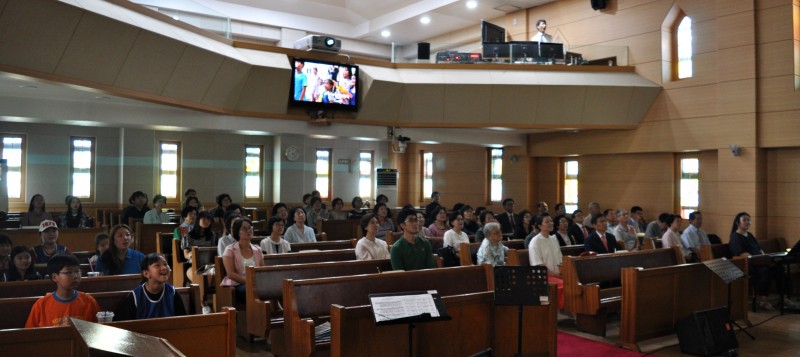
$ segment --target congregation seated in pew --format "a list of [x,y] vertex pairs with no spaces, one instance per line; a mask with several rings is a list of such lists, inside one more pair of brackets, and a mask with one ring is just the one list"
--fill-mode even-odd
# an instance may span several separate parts
[[105,275],[132,274],[136,274],[141,272],[140,267],[141,262],[144,258],[144,254],[131,248],[132,241],[131,230],[127,225],[121,224],[112,228],[110,232],[110,243],[109,247],[102,255],[98,261],[95,270],[100,272]]
[[140,271],[144,281],[140,286],[134,288],[115,312],[114,321],[121,321],[162,317],[182,316],[187,314],[187,310],[173,286],[167,282],[171,271],[167,261],[162,254],[150,253],[141,261]]
[[273,215],[269,220],[267,224],[267,233],[270,235],[266,238],[261,240],[260,244],[261,250],[267,254],[279,254],[291,252],[291,244],[282,237],[285,226],[285,221],[283,217],[278,215]]
[[263,256],[261,250],[258,246],[251,244],[253,233],[252,221],[248,218],[243,218],[235,221],[232,226],[232,235],[236,242],[226,247],[225,251],[222,257],[226,275],[222,281],[221,286],[234,286],[237,302],[245,304],[246,283],[245,276],[247,267],[258,267],[263,265]]
[[59,253],[71,253],[71,250],[67,247],[58,244],[58,233],[59,229],[55,221],[49,220],[44,220],[39,225],[39,232],[42,244],[33,246],[34,262],[42,264],[47,263],[50,258]]
[[493,266],[506,265],[506,258],[510,249],[501,243],[503,238],[502,234],[502,230],[499,224],[500,223],[492,222],[487,224],[481,229],[486,237],[480,244],[477,254],[477,264],[489,264]]
[[7,266],[0,277],[0,282],[24,281],[31,280],[39,280],[42,278],[35,269],[32,256],[32,251],[25,246],[15,246],[10,253],[10,258],[7,262]]
[[389,259],[389,248],[387,243],[383,240],[377,239],[378,225],[378,220],[373,214],[369,213],[362,216],[360,223],[361,228],[365,236],[358,240],[355,248],[356,258],[359,260],[366,260]]
[[390,252],[390,256],[393,270],[407,270],[430,269],[436,267],[433,257],[433,251],[429,242],[424,238],[420,238],[416,237],[419,223],[415,211],[401,210],[398,214],[398,221],[403,233],[402,237],[393,244]]
[[[211,228],[212,217],[209,212],[203,211],[198,213],[197,218],[197,223],[181,241],[181,248],[188,265],[194,264],[192,254],[192,247],[213,247],[217,242],[217,235]],[[187,277],[189,281],[197,283],[199,278],[195,276],[194,271],[204,272],[206,267],[197,267],[197,269],[187,271]]]
[[314,229],[306,225],[306,211],[301,207],[294,207],[289,211],[289,216],[292,220],[292,224],[285,230],[284,237],[289,243],[293,243],[316,242],[316,239]]
[[86,321],[97,322],[97,314],[100,310],[98,303],[93,297],[77,290],[81,281],[79,264],[77,258],[68,253],[60,253],[52,257],[48,262],[47,272],[56,285],[56,290],[39,299],[32,308],[25,326],[26,328],[35,327],[60,326],[66,325],[71,317],[76,317]]

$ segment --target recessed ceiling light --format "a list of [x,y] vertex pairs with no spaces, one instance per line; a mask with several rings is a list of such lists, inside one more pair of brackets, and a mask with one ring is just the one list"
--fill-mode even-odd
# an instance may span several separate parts
[[381,36],[385,38],[389,37],[391,34],[392,33],[388,30],[385,30],[381,31]]
[[420,22],[423,24],[429,24],[431,20],[430,17],[426,16],[424,16],[420,18]]
[[466,2],[467,9],[468,8],[473,9],[477,7],[478,4],[476,0],[470,0]]

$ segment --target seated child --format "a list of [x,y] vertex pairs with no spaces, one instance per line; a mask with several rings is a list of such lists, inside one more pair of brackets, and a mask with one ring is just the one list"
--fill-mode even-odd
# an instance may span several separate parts
[[96,254],[89,258],[88,262],[93,271],[96,269],[97,263],[100,258],[105,251],[109,248],[110,242],[110,238],[107,232],[101,232],[96,235],[94,239],[96,250]]
[[125,299],[123,303],[115,314],[115,321],[119,321],[163,317],[182,316],[187,314],[182,300],[173,286],[167,283],[171,270],[165,258],[157,253],[150,253],[141,262],[141,272],[144,283],[133,290]]
[[75,317],[86,321],[97,322],[96,315],[100,308],[94,297],[76,290],[81,280],[81,273],[78,260],[74,255],[66,253],[60,253],[53,256],[47,263],[47,271],[56,286],[55,292],[49,293],[37,301],[32,308],[25,328],[36,327],[62,326],[68,325],[70,317]]
[[32,259],[32,251],[25,246],[18,246],[13,248],[11,255],[11,265],[7,274],[7,281],[17,281],[36,280],[40,280],[41,278],[35,269]]

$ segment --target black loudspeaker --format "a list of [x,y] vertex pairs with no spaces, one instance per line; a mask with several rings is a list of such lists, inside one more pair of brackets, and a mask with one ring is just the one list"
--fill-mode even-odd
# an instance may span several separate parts
[[430,43],[420,42],[422,43],[418,43],[418,50],[417,59],[422,60],[429,60],[430,58]]
[[591,1],[591,5],[594,11],[595,10],[600,10],[605,9],[607,2],[606,0],[589,0]]
[[727,308],[716,308],[714,309],[696,311],[676,324],[675,328],[679,341],[681,352],[687,354],[703,356],[726,354],[738,347],[738,342],[735,335],[734,326],[728,319]]

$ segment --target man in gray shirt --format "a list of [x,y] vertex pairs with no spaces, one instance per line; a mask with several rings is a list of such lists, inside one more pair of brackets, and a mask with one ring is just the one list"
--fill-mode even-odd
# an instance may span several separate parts
[[706,232],[700,229],[703,224],[701,211],[695,211],[689,214],[689,226],[684,231],[681,236],[682,244],[689,250],[698,255],[700,254],[700,245],[710,245],[710,242]]

